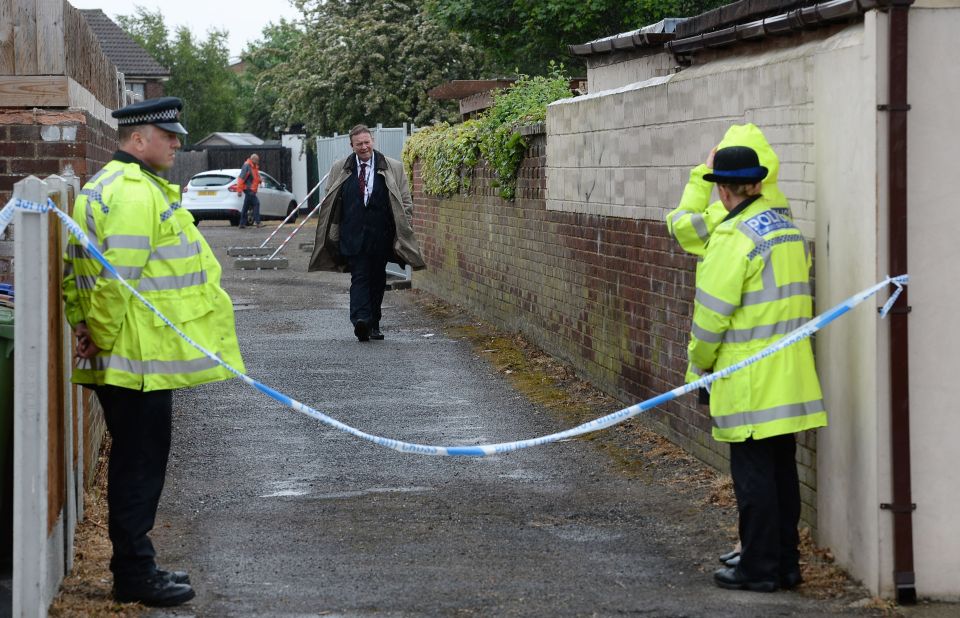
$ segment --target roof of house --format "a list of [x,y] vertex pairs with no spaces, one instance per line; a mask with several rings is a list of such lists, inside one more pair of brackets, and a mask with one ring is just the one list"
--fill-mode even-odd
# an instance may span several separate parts
[[170,71],[157,62],[151,55],[100,9],[80,9],[81,13],[96,36],[104,53],[128,79],[132,77],[166,77],[170,76]]
[[255,135],[250,133],[222,132],[215,132],[196,142],[194,146],[205,145],[261,145],[265,142]]

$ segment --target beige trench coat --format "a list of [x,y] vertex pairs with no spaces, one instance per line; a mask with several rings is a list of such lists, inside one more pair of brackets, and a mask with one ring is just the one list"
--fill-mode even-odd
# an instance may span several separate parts
[[[341,189],[345,181],[356,172],[356,156],[352,154],[333,165],[327,178],[327,187],[320,209],[314,249],[308,267],[308,271],[347,271],[347,261],[338,252],[342,202]],[[426,268],[412,225],[413,203],[408,181],[401,162],[375,151],[375,172],[383,177],[389,194],[391,209],[396,229],[391,260],[403,266],[410,265],[414,271]]]

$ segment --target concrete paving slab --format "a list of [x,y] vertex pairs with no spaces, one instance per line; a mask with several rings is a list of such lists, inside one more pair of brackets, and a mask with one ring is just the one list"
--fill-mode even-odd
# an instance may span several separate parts
[[284,270],[289,267],[289,263],[288,259],[279,257],[275,258],[262,257],[242,257],[234,260],[234,269],[239,270]]
[[255,247],[240,246],[236,247],[228,247],[226,251],[227,255],[232,256],[268,256],[272,254],[276,251],[276,247]]

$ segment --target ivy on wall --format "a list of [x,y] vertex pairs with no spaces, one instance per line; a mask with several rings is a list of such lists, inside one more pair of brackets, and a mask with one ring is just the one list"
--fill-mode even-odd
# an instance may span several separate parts
[[419,158],[425,193],[437,196],[448,196],[460,192],[469,193],[474,168],[482,160],[486,160],[494,173],[494,185],[503,199],[514,199],[517,175],[527,144],[517,127],[544,121],[548,103],[571,96],[568,79],[562,75],[562,66],[551,66],[550,75],[531,77],[522,75],[511,87],[493,92],[493,105],[477,118],[453,125],[442,123],[420,130],[406,141],[402,156],[406,171],[412,183],[413,163]]

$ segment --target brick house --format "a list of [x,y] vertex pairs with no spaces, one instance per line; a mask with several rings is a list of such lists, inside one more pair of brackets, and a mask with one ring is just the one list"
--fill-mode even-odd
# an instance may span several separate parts
[[100,9],[81,9],[81,13],[96,36],[104,53],[116,66],[123,75],[126,89],[131,91],[141,100],[163,96],[164,92],[163,83],[170,77],[170,71],[161,65],[142,47]]

